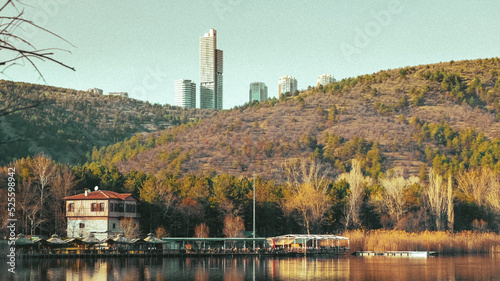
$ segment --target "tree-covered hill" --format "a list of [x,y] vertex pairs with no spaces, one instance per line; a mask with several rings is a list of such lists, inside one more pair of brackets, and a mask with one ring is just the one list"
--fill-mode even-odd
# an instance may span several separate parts
[[441,173],[483,165],[494,167],[500,158],[500,122],[500,59],[493,58],[416,66],[384,71],[343,80],[329,85],[315,87],[299,93],[289,94],[280,98],[246,105],[219,113],[212,118],[148,135],[136,136],[130,140],[92,151],[92,160],[108,165],[113,163],[123,172],[135,170],[156,174],[162,171],[176,174],[210,172],[249,176],[254,172],[267,179],[282,179],[281,167],[286,159],[311,157],[320,159],[329,166],[331,175],[349,170],[350,158],[360,158],[364,174],[377,178],[379,173],[397,167],[404,167],[408,173],[418,174],[424,167],[436,166]]
[[106,146],[131,137],[138,133],[147,133],[167,128],[194,120],[211,116],[214,112],[199,110],[186,110],[166,105],[152,104],[134,99],[96,94],[86,92],[41,85],[0,80],[0,111],[4,113],[14,112],[0,116],[0,164],[6,164],[13,160],[28,156],[32,156],[42,152],[46,155],[59,162],[74,164],[85,162],[88,154],[94,147]]

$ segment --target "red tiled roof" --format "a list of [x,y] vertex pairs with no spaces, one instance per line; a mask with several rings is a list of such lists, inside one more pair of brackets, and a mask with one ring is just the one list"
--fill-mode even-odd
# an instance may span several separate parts
[[138,200],[130,193],[119,193],[112,191],[99,190],[97,191],[89,192],[86,197],[84,193],[80,194],[66,197],[63,198],[63,200],[107,200],[112,199],[125,200],[129,201]]

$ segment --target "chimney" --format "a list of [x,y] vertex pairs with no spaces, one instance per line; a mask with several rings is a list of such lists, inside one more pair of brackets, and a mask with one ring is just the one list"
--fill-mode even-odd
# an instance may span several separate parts
[[86,188],[84,189],[85,191],[85,196],[88,196],[89,191],[90,190]]

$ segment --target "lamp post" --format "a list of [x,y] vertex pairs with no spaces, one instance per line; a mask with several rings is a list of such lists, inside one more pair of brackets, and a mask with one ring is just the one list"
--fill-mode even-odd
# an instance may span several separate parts
[[253,250],[255,251],[255,218],[255,212],[256,208],[255,201],[255,172],[253,175]]

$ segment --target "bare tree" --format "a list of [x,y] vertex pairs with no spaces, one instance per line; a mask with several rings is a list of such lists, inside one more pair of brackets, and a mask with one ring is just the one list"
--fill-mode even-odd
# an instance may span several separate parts
[[195,231],[194,237],[201,238],[208,238],[209,236],[209,227],[204,223],[202,223],[198,225],[195,227],[194,233]]
[[127,217],[128,218],[123,218],[120,222],[120,226],[122,230],[124,235],[126,238],[131,239],[135,238],[139,236],[139,225],[133,218]]
[[243,237],[244,226],[244,222],[242,218],[239,216],[228,215],[224,220],[224,225],[223,234],[227,237],[235,238],[236,237]]
[[490,169],[484,168],[482,170],[476,169],[472,169],[466,172],[460,173],[457,177],[458,187],[463,193],[467,198],[475,203],[479,206],[483,206],[485,205],[491,178],[493,173]]
[[75,69],[54,58],[55,52],[68,52],[70,51],[57,48],[41,49],[36,47],[34,43],[29,41],[22,31],[26,28],[34,28],[65,42],[74,47],[73,45],[58,35],[42,27],[31,21],[24,18],[24,11],[22,2],[15,0],[4,0],[0,7],[0,49],[3,55],[0,61],[0,65],[4,67],[3,71],[9,67],[18,64],[19,61],[25,61],[30,64],[43,80],[43,76],[36,64],[35,61],[49,61],[57,64],[74,71]]
[[285,175],[288,180],[287,193],[282,203],[282,207],[285,213],[290,214],[297,214],[298,220],[306,229],[309,235],[312,227],[318,224],[323,220],[325,215],[331,207],[331,200],[328,195],[328,182],[325,178],[326,171],[323,171],[320,163],[307,159],[302,159],[295,162],[289,162],[284,164]]
[[431,168],[429,172],[429,183],[427,187],[424,191],[424,195],[430,212],[434,218],[435,222],[435,226],[437,230],[443,230],[445,226],[447,210],[447,191],[443,185],[443,181],[442,176],[435,171]]
[[31,165],[31,169],[35,178],[37,182],[40,193],[40,206],[41,210],[40,215],[41,220],[44,220],[44,201],[47,196],[46,192],[46,188],[51,184],[54,178],[56,171],[56,167],[51,159],[47,158],[44,154],[39,154],[32,160]]
[[75,177],[67,166],[63,166],[60,171],[58,171],[54,177],[51,187],[50,192],[50,206],[48,207],[53,215],[54,223],[54,227],[53,231],[56,233],[62,233],[66,231],[65,204],[65,203],[62,199],[70,194],[70,191],[74,188],[75,184]]
[[[45,48],[41,49],[36,47],[34,42],[30,42],[30,40],[24,36],[22,31],[27,28],[32,28],[43,31],[47,34],[65,42],[74,47],[73,45],[58,35],[42,27],[31,21],[24,18],[24,10],[21,8],[25,5],[21,1],[13,0],[5,0],[0,2],[0,50],[2,55],[0,61],[0,67],[4,66],[0,71],[3,74],[9,67],[26,62],[31,65],[43,80],[45,80],[35,61],[39,61],[43,62],[48,61],[58,64],[65,68],[75,71],[75,69],[63,63],[54,57],[57,52],[68,52],[70,51],[58,48]],[[0,117],[17,111],[30,109],[39,106],[41,102],[37,102],[29,104],[19,103],[10,104],[7,108],[0,104]],[[0,144],[21,141],[20,138],[9,138],[0,140]]]
[[500,220],[500,177],[498,173],[484,166],[482,169],[471,169],[458,175],[457,177],[458,187],[461,192],[471,201],[490,212]]
[[345,180],[349,185],[349,192],[347,196],[347,200],[344,211],[345,215],[344,222],[346,229],[350,227],[357,228],[361,225],[360,215],[360,211],[364,196],[365,196],[365,186],[372,184],[372,180],[368,177],[364,177],[361,171],[361,167],[359,161],[353,158],[352,163],[351,171],[348,173],[343,173],[338,177],[337,181]]
[[448,210],[447,214],[448,222],[448,228],[452,233],[454,229],[454,204],[453,185],[452,178],[451,174],[449,174],[448,181],[447,201]]
[[420,182],[419,181],[418,177],[411,177],[407,179],[404,178],[402,170],[398,170],[396,171],[387,173],[387,175],[379,180],[384,189],[382,197],[378,203],[381,205],[381,209],[386,212],[394,223],[395,226],[408,210],[405,198],[405,194],[412,184]]
[[189,235],[189,228],[190,230],[191,220],[194,218],[199,219],[203,217],[204,212],[203,211],[202,205],[197,201],[190,197],[186,197],[178,207],[179,210],[186,224],[186,237],[190,236]]

